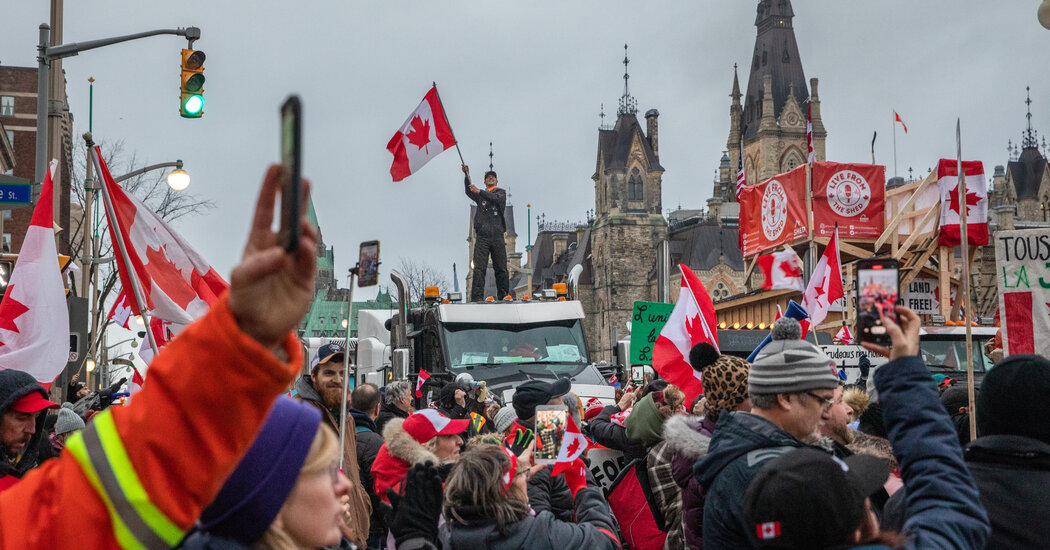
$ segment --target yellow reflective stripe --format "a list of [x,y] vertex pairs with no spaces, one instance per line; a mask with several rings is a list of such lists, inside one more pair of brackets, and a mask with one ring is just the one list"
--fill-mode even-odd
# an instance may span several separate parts
[[121,548],[129,550],[145,549],[131,533],[120,517],[102,485],[88,455],[81,433],[77,432],[67,441],[66,446],[78,463],[90,483],[102,500],[109,513],[115,537]]
[[170,546],[176,546],[182,539],[185,532],[169,520],[151,501],[128,457],[109,411],[106,411],[92,419],[97,431],[108,462],[111,466],[125,498],[154,533],[158,535]]

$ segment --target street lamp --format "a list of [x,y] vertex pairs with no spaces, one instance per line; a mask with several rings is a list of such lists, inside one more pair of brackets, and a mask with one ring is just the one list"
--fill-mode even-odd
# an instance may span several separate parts
[[186,189],[190,183],[190,177],[188,173],[181,168],[182,162],[183,161],[179,160],[177,162],[179,166],[174,170],[168,174],[167,181],[168,185],[174,190],[179,191]]
[[94,371],[96,366],[96,362],[93,358],[89,356],[86,360],[86,369],[88,373],[90,373]]

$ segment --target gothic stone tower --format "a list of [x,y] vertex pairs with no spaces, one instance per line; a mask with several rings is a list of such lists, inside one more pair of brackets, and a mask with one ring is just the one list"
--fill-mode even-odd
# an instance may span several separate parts
[[625,71],[625,88],[615,125],[612,129],[599,129],[596,172],[592,177],[595,184],[595,218],[591,231],[592,263],[594,270],[594,297],[598,317],[589,321],[596,324],[597,342],[592,345],[592,358],[609,360],[612,356],[614,330],[620,338],[626,335],[626,322],[630,320],[634,301],[655,299],[655,292],[650,283],[649,273],[656,264],[658,244],[666,238],[667,224],[662,214],[662,175],[665,169],[659,164],[657,120],[659,113],[653,108],[646,113],[647,128],[644,134],[637,117],[636,100],[628,93]]
[[814,146],[817,161],[825,161],[825,142],[827,134],[821,118],[817,78],[810,79],[808,89],[792,25],[793,11],[790,0],[760,0],[755,23],[757,33],[746,95],[741,94],[739,81],[735,68],[730,113],[731,122],[727,145],[730,169],[728,178],[723,176],[715,187],[714,198],[729,202],[735,201],[735,183],[741,139],[743,140],[744,168],[748,184],[755,184],[807,162],[807,98],[812,104],[812,115]]

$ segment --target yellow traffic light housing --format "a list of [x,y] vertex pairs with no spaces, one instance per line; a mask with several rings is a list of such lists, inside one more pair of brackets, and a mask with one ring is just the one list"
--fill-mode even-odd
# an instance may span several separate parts
[[185,118],[202,118],[204,105],[203,90],[205,79],[203,73],[206,56],[203,51],[187,49],[182,50],[180,101],[180,115]]

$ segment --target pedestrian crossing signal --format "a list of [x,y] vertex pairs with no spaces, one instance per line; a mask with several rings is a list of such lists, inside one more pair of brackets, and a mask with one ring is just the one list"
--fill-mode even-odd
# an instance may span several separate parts
[[180,115],[185,118],[200,118],[203,114],[204,100],[203,95],[205,78],[203,74],[206,56],[203,51],[187,49],[182,49],[180,100]]

